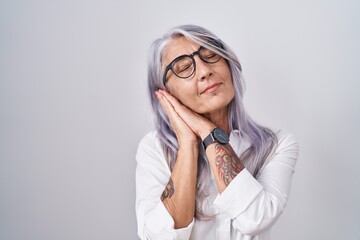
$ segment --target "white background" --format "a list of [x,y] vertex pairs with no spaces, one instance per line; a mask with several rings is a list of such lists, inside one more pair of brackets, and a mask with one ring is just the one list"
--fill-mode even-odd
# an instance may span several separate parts
[[300,155],[286,211],[273,229],[273,240],[360,239],[360,159],[359,148],[360,96],[360,2],[355,0],[331,1],[310,0],[298,1],[187,1],[114,1],[72,1],[0,0],[0,240],[136,239],[134,157],[138,142],[153,126],[152,117],[146,89],[146,59],[151,42],[175,25],[190,23],[204,26],[217,34],[234,49],[242,63],[246,82],[245,105],[251,116],[263,125],[293,133],[300,144]]

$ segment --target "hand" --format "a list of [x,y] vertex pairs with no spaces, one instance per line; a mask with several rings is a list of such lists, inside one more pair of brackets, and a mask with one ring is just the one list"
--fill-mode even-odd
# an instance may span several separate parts
[[180,121],[185,124],[194,135],[203,140],[209,133],[212,130],[216,127],[216,125],[204,117],[196,113],[181,103],[173,96],[165,90],[158,90],[156,93],[159,99],[161,104],[170,120],[171,125],[174,129],[180,126],[173,124],[178,124],[179,118],[183,121]]
[[169,119],[171,125],[176,135],[178,141],[180,145],[184,143],[197,144],[198,142],[197,136],[179,115],[170,102],[165,96],[163,90],[159,90],[155,92],[155,94],[159,101],[162,107]]

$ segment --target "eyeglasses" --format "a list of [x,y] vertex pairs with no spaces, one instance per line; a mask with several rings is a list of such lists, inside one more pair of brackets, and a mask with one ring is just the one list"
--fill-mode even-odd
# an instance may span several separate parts
[[196,69],[196,65],[194,57],[196,55],[198,55],[200,59],[206,63],[213,64],[217,62],[221,59],[221,56],[213,51],[209,49],[205,48],[201,46],[198,50],[189,55],[182,55],[174,59],[165,69],[163,77],[163,81],[164,85],[166,84],[166,80],[167,72],[170,70],[178,77],[183,79],[191,77],[194,73]]

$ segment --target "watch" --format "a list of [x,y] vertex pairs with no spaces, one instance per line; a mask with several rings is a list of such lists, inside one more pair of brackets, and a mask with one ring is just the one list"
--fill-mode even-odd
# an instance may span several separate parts
[[211,144],[216,141],[223,145],[228,143],[229,139],[229,138],[225,131],[220,128],[216,127],[218,128],[216,128],[210,132],[210,134],[206,137],[205,138],[202,143],[205,150]]

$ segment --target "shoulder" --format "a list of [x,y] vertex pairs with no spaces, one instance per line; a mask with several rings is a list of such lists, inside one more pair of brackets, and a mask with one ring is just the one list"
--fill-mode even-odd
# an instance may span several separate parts
[[155,142],[159,140],[158,139],[157,134],[155,130],[153,130],[149,132],[144,136],[143,137],[140,141],[138,145],[138,149],[140,147],[152,146],[154,146],[156,145]]
[[136,155],[136,159],[138,163],[154,163],[155,159],[160,161],[161,162],[165,163],[165,159],[160,142],[160,141],[155,130],[153,130],[145,135],[140,141],[138,145]]
[[273,153],[274,153],[275,156],[278,155],[286,156],[296,160],[298,158],[299,150],[299,146],[293,134],[285,132],[281,130],[275,132],[278,141]]
[[286,132],[282,130],[280,130],[276,132],[275,133],[278,140],[278,146],[276,147],[281,148],[286,147],[297,148],[299,147],[294,135],[291,133]]
[[148,132],[140,141],[137,148],[137,152],[138,154],[142,152],[155,152],[160,150],[161,148],[160,144],[159,139],[155,130],[151,130],[153,131]]

